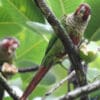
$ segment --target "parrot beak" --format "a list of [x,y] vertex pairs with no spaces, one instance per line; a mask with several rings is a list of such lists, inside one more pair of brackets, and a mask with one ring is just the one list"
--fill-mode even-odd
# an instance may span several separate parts
[[82,13],[79,14],[80,18],[81,18],[85,15]]

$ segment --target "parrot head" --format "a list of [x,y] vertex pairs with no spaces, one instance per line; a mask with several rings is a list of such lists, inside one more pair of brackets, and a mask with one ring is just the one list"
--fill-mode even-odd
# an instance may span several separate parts
[[6,37],[8,38],[4,38],[1,42],[1,45],[3,49],[7,51],[8,54],[12,54],[14,51],[15,53],[15,51],[18,47],[19,46],[19,42],[16,38],[12,37]]
[[85,3],[83,4],[81,4],[77,9],[74,14],[75,18],[79,20],[80,21],[84,22],[88,20],[90,16],[91,12],[91,9],[89,5]]

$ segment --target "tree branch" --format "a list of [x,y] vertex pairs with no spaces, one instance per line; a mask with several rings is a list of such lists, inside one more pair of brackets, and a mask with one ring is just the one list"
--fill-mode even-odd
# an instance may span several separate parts
[[12,88],[10,88],[10,87],[5,79],[2,75],[1,73],[0,76],[0,84],[8,93],[14,100],[19,100],[19,98],[15,92],[15,90],[14,92]]
[[[13,89],[11,88],[10,87],[7,82],[7,80],[2,76],[4,75],[0,74],[0,84],[4,89],[5,90],[6,90],[11,97],[15,100],[19,100],[19,98]],[[18,71],[20,73],[30,72],[37,71],[39,67],[39,65],[36,65],[36,66],[24,68],[19,68]],[[2,72],[2,65],[0,68],[0,72]]]
[[85,86],[79,88],[75,90],[70,92],[65,96],[60,99],[61,100],[74,100],[78,97],[79,97],[84,94],[88,94],[96,90],[96,91],[100,89],[100,80],[97,81],[92,83]]
[[38,70],[39,69],[39,65],[36,65],[36,66],[24,68],[18,68],[18,72],[20,73],[33,72]]
[[[39,69],[39,65],[35,65],[37,66],[27,67],[18,68],[18,72],[20,73],[33,72],[38,70]],[[2,65],[0,68],[0,72],[2,72]]]
[[[69,37],[67,33],[63,27],[51,11],[48,7],[45,2],[45,0],[35,0],[35,1],[37,5],[40,9],[46,18],[47,20],[54,30],[55,33],[62,42],[65,48],[66,52],[67,52],[71,62],[74,68],[73,68],[76,72],[76,74],[78,81],[79,86],[82,86],[87,84],[86,76],[83,70],[84,68],[84,67],[81,62],[81,60],[79,54],[77,49],[76,51],[76,49]],[[83,100],[88,100],[86,99],[85,99]]]

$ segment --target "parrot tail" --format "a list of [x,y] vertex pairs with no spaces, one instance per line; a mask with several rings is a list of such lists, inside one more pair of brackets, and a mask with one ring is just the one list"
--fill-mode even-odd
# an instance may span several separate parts
[[26,100],[26,99],[30,94],[36,87],[41,80],[48,71],[50,68],[50,67],[41,66],[39,70],[35,76],[31,81],[30,83],[24,92],[21,98],[19,99],[22,100]]

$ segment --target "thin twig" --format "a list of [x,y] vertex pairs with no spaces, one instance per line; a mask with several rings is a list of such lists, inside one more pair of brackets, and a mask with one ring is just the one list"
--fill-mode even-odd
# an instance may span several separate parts
[[69,75],[58,83],[45,94],[45,96],[48,96],[52,94],[50,93],[52,93],[58,88],[65,82],[69,80],[75,76],[75,71],[72,71]]
[[23,68],[18,68],[18,72],[20,73],[33,72],[38,70],[39,68],[39,66],[37,64],[36,66]]
[[[39,69],[39,65],[35,65],[37,66],[27,67],[18,68],[18,72],[20,73],[33,72],[37,71]],[[2,65],[0,68],[0,72],[2,72]]]
[[99,80],[97,81],[96,81],[92,83],[82,87],[78,88],[75,90],[70,92],[65,96],[60,99],[61,100],[74,100],[84,94],[88,94],[94,91],[96,91],[100,89],[100,80]]
[[[6,90],[11,97],[15,100],[19,100],[19,98],[13,89],[8,85],[7,81],[2,75],[1,73],[0,75],[0,84],[4,89],[5,90]],[[24,68],[19,68],[18,71],[19,73],[32,72],[37,71],[39,67],[37,64],[36,66]],[[0,72],[2,72],[2,65],[0,68]]]
[[2,75],[1,73],[0,75],[0,84],[8,93],[13,99],[14,100],[19,100],[19,97],[15,92],[8,84],[6,80]]

